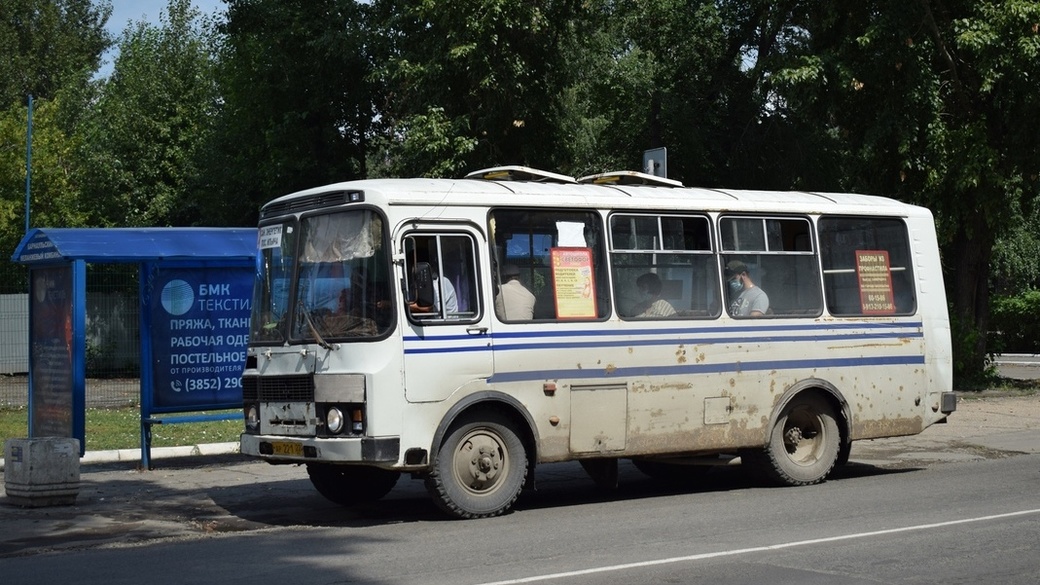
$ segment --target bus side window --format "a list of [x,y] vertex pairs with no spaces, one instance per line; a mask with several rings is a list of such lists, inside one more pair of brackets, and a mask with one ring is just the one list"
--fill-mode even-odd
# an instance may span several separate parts
[[[817,317],[822,313],[823,305],[819,282],[818,259],[813,249],[811,223],[806,217],[735,217],[731,216],[719,219],[723,253],[721,258],[724,265],[736,261],[748,268],[748,278],[767,295],[769,308],[765,315],[781,317]],[[731,307],[747,287],[727,292]],[[744,316],[733,312],[734,316]]]
[[916,311],[915,281],[911,262],[908,232],[904,221],[894,218],[850,217],[823,216],[818,223],[827,310],[835,316],[857,316],[910,315]]
[[[492,265],[498,272],[508,266],[519,269],[521,283],[534,297],[532,320],[603,320],[610,314],[610,303],[601,217],[596,212],[561,210],[500,208],[492,210],[489,216]],[[495,289],[492,298],[501,291]],[[518,321],[507,317],[505,321]]]
[[423,323],[473,321],[480,318],[481,306],[478,288],[475,249],[472,237],[462,233],[435,233],[415,232],[404,237],[405,270],[404,297],[410,317]]
[[690,216],[619,213],[610,216],[611,269],[614,277],[614,298],[619,316],[623,319],[680,319],[717,317],[719,308],[718,277],[712,247],[710,222],[706,216]]

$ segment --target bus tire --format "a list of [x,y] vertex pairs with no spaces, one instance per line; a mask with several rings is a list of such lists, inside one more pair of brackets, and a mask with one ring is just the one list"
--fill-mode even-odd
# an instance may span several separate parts
[[468,417],[455,424],[440,446],[425,485],[439,508],[456,517],[471,519],[498,516],[509,510],[518,497],[527,477],[527,455],[523,443],[509,421],[497,414],[485,414],[479,417]]
[[320,494],[334,503],[344,506],[349,506],[377,501],[390,492],[397,482],[400,476],[399,472],[367,466],[349,465],[336,465],[324,463],[308,463],[306,467],[311,483]]
[[790,486],[810,485],[822,482],[832,470],[838,460],[841,439],[837,421],[833,408],[822,396],[811,394],[803,394],[790,401],[784,408],[771,431],[768,446],[763,450],[749,451],[742,454],[743,463],[751,465],[759,474],[772,483]]

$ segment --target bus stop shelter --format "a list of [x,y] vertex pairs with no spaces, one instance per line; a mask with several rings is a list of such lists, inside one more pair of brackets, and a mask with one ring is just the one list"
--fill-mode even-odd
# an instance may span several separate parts
[[257,245],[256,228],[36,228],[29,231],[16,248],[11,260],[29,267],[29,437],[69,437],[79,439],[81,457],[85,451],[86,357],[86,264],[137,264],[139,281],[141,445],[143,468],[150,468],[150,425],[165,422],[189,422],[217,418],[213,415],[173,416],[163,415],[241,408],[241,373],[244,365]]

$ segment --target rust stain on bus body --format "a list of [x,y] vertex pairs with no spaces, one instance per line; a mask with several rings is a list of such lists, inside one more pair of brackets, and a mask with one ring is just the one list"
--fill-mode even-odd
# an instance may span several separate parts
[[654,386],[655,388],[663,390],[691,390],[696,386],[691,382],[675,382],[671,383],[666,383]]
[[538,461],[544,463],[548,462],[565,461],[571,459],[569,432],[569,428],[562,433],[547,436],[543,434],[539,443],[538,454]]
[[906,344],[897,342],[898,343],[863,343],[851,345],[843,345],[827,346],[827,350],[854,350],[866,348],[897,348]]
[[853,417],[852,440],[912,435],[918,434],[925,429],[922,417],[916,416],[914,417],[884,418],[872,420],[863,420],[858,417]]
[[750,419],[732,420],[727,424],[702,427],[695,429],[678,429],[671,432],[658,431],[651,433],[633,432],[629,434],[625,456],[632,456],[671,453],[684,454],[730,453],[742,448],[763,446],[767,438],[764,426],[748,426]]

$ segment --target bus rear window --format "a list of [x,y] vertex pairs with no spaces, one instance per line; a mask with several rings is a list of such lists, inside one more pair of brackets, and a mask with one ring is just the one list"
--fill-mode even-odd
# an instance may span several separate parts
[[913,314],[916,310],[916,299],[907,228],[902,220],[890,218],[848,217],[822,217],[818,223],[827,311],[836,316],[876,316]]

